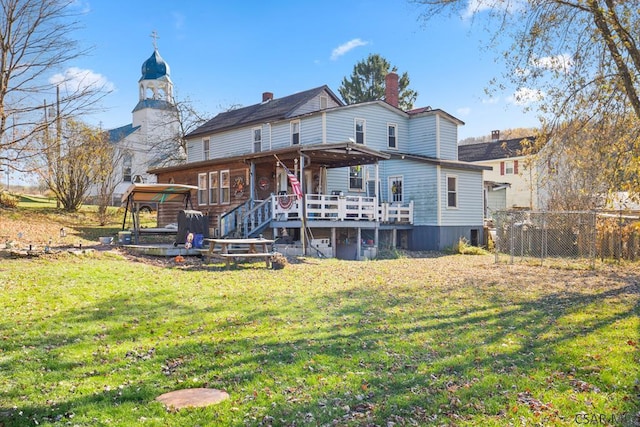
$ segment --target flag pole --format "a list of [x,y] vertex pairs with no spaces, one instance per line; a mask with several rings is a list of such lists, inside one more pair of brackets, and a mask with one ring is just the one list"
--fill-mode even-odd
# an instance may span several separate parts
[[[280,160],[276,154],[273,154],[279,164],[284,168],[295,195],[297,201],[302,200],[301,219],[301,234],[300,238],[302,243],[303,255],[306,255],[306,222],[305,218],[306,214],[304,195],[302,191],[302,184],[300,180],[298,180],[294,173]],[[301,175],[305,174],[304,173],[304,160],[301,161]]]

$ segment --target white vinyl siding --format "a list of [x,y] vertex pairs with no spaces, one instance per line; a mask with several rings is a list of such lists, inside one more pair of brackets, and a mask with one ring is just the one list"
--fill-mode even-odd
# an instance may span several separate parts
[[[441,172],[442,176],[441,183],[442,199],[441,220],[441,225],[446,226],[456,226],[465,225],[480,226],[483,224],[484,214],[483,210],[484,202],[484,190],[482,182],[482,171],[469,171],[453,169],[448,170],[443,168]],[[447,208],[447,176],[456,176],[457,206],[455,209]]]

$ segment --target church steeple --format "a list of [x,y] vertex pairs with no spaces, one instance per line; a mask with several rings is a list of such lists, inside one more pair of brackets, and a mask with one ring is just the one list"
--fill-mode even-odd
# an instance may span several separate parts
[[157,46],[157,34],[154,30],[151,35],[153,39],[154,51],[150,57],[142,63],[141,72],[141,77],[139,81],[139,102],[134,111],[139,108],[151,107],[156,108],[163,108],[162,103],[166,103],[174,106],[173,91],[173,84],[170,78],[170,67],[160,55]]

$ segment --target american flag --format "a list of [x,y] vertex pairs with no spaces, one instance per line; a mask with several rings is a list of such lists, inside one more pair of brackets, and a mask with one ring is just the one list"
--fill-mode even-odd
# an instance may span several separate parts
[[289,170],[286,166],[283,165],[284,168],[287,174],[288,179],[295,195],[296,195],[298,199],[302,199],[303,195],[300,182],[299,181],[293,172]]

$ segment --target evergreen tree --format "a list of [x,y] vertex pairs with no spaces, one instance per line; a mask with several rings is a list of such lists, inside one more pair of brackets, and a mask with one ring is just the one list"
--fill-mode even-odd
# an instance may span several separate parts
[[[338,91],[342,97],[345,103],[350,104],[385,99],[385,79],[387,74],[391,72],[397,73],[397,67],[391,67],[390,63],[384,58],[377,54],[370,54],[368,58],[359,62],[355,65],[352,73],[350,79],[344,78]],[[399,107],[405,111],[413,108],[413,104],[418,96],[417,92],[408,88],[410,83],[408,74],[405,72],[399,78],[398,88],[399,92],[398,99]]]

